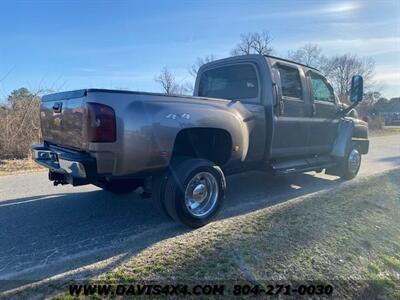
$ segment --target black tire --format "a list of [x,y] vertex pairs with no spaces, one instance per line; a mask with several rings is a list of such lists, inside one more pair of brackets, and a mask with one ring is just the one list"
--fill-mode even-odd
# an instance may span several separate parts
[[340,164],[340,177],[346,180],[350,180],[356,177],[359,171],[361,164],[361,155],[357,146],[353,144],[349,147],[345,157]]
[[167,169],[167,170],[158,173],[152,176],[152,199],[156,210],[163,214],[172,219],[165,206],[165,187],[166,183],[169,178],[176,170],[173,170],[182,163],[182,162],[192,158],[184,156],[180,156],[178,157],[174,157],[171,161]]
[[106,191],[116,194],[125,194],[130,193],[137,189],[137,188],[143,184],[141,180],[123,179],[119,179],[117,180],[110,180],[112,181],[104,180],[100,180],[93,185],[95,185],[101,188]]
[[166,209],[164,201],[165,195],[165,185],[170,175],[169,171],[165,171],[165,172],[157,174],[152,177],[152,199],[154,204],[156,208],[159,212],[164,214],[170,218],[172,218],[171,217]]
[[[194,228],[200,227],[206,225],[215,217],[219,210],[224,197],[225,189],[225,178],[221,169],[213,163],[204,159],[198,159],[190,158],[179,162],[173,163],[168,173],[161,181],[160,188],[163,207],[167,214],[176,221],[180,222],[187,226]],[[193,204],[198,204],[198,206],[192,210],[185,204],[191,199]],[[186,197],[184,193],[190,194],[192,197]],[[195,200],[195,197],[204,198]]]

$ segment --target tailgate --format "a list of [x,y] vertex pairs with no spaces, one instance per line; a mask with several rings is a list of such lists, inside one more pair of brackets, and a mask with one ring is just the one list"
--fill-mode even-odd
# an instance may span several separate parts
[[44,141],[59,145],[77,149],[84,150],[86,146],[85,139],[85,127],[86,122],[85,107],[86,90],[79,90],[77,91],[58,93],[45,96],[42,98],[41,109],[41,123],[43,138]]

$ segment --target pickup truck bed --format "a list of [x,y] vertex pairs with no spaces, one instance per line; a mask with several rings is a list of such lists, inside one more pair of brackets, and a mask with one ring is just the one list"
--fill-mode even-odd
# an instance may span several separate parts
[[[42,98],[41,117],[43,138],[47,146],[57,147],[59,153],[66,150],[65,156],[75,153],[82,153],[91,157],[96,161],[96,171],[99,176],[136,176],[142,172],[147,172],[165,167],[168,163],[173,151],[175,138],[185,123],[189,122],[199,128],[205,128],[217,122],[220,116],[227,115],[226,129],[233,131],[239,117],[234,107],[229,106],[230,101],[225,99],[211,99],[200,97],[169,96],[162,94],[99,89],[89,89],[53,94]],[[97,126],[93,110],[92,105],[98,105],[109,109],[114,115],[116,124],[101,129],[102,134],[108,131],[115,125],[115,138],[109,141],[98,140],[93,142],[90,132]],[[215,115],[215,120],[205,120],[203,114],[210,111],[209,116]],[[241,138],[238,134],[232,136],[235,140]],[[191,106],[196,105],[195,111]]]

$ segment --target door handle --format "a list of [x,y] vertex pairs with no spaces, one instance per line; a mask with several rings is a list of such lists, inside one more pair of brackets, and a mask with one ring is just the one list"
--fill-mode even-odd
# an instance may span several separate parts
[[316,114],[316,106],[314,102],[312,105],[312,116],[315,116]]
[[284,102],[285,101],[281,100],[279,102],[279,109],[280,115],[283,115],[284,113]]
[[273,97],[274,95],[273,101],[273,105],[276,106],[278,105],[279,101],[279,97],[277,85],[275,82],[272,83],[273,87],[274,94]]
[[61,113],[62,107],[62,102],[56,102],[55,104],[54,102],[53,108],[52,106],[53,112],[57,113]]

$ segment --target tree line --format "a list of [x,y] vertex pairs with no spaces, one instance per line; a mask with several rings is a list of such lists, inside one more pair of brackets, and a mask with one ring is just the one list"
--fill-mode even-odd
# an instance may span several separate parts
[[[328,57],[324,55],[322,49],[319,45],[308,43],[296,50],[288,51],[284,57],[289,59],[315,68],[319,70],[328,78],[340,100],[347,103],[349,92],[349,83],[352,76],[357,74],[364,76],[364,83],[366,91],[375,91],[378,87],[374,80],[375,61],[369,57],[359,57],[358,55],[350,53]],[[161,71],[154,79],[161,87],[163,92],[167,94],[189,94],[193,92],[193,82],[197,74],[198,69],[203,64],[215,60],[217,57],[211,54],[203,58],[197,58],[196,62],[190,67],[188,71],[190,79],[182,84],[179,84],[173,72],[165,67]],[[273,39],[268,31],[252,32],[241,35],[238,43],[234,46],[230,52],[231,56],[252,54],[271,55],[275,53],[273,46]]]

